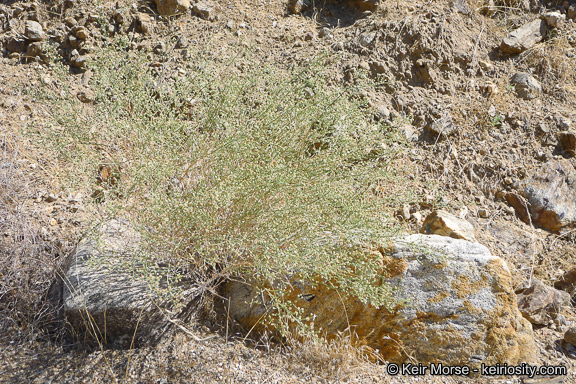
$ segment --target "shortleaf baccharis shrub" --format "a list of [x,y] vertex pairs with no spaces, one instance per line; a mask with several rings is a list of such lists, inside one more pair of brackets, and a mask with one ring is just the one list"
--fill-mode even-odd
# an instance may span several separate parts
[[[236,65],[252,62],[247,53],[240,54],[228,64],[199,53],[188,65],[186,75],[167,68],[153,69],[140,56],[103,49],[91,65],[94,74],[90,83],[96,92],[94,109],[81,113],[77,101],[64,101],[55,113],[55,123],[46,136],[73,166],[68,179],[102,191],[100,206],[110,215],[129,217],[146,237],[148,249],[133,265],[169,265],[175,275],[190,275],[212,282],[226,277],[246,275],[259,281],[285,281],[291,277],[326,279],[345,294],[355,295],[378,306],[392,303],[387,287],[374,285],[382,271],[379,259],[370,256],[369,250],[390,238],[396,230],[387,209],[402,197],[397,193],[380,197],[373,193],[375,186],[395,186],[389,190],[399,191],[403,180],[390,164],[402,146],[390,127],[370,120],[356,90],[327,85],[322,58],[288,71],[281,71],[265,65]],[[103,183],[102,168],[119,175]]]

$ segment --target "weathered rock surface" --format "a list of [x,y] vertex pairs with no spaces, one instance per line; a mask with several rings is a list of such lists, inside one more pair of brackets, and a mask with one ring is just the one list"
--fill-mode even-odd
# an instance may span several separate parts
[[201,18],[209,21],[213,21],[219,19],[218,10],[218,5],[214,3],[207,1],[200,1],[194,5],[193,10],[194,14]]
[[425,220],[420,230],[420,233],[427,234],[433,234],[451,237],[457,239],[462,239],[473,242],[477,242],[474,233],[474,227],[467,221],[449,213],[441,210],[439,210],[431,213]]
[[136,330],[139,336],[149,332],[158,314],[153,304],[145,282],[134,280],[130,274],[116,272],[109,265],[111,255],[118,261],[138,250],[139,237],[126,221],[112,220],[103,227],[100,241],[85,239],[81,241],[69,259],[64,274],[62,292],[63,310],[67,320],[76,331],[85,332],[93,338],[95,336],[101,340],[105,337],[108,342],[124,335],[132,336]]
[[563,159],[548,162],[522,182],[517,193],[506,193],[506,199],[516,210],[521,219],[528,224],[532,223],[543,228],[556,232],[573,225],[576,221],[576,171],[569,161]]
[[574,157],[576,154],[576,133],[572,130],[564,132],[559,132],[558,137],[558,149],[561,151],[563,155],[570,157]]
[[563,306],[569,305],[570,299],[570,294],[547,286],[538,280],[534,279],[531,286],[518,292],[518,307],[523,316],[533,324],[542,325],[547,325],[550,321],[555,319],[560,312]]
[[169,16],[185,12],[190,8],[190,0],[155,0],[158,12],[163,16]]
[[574,268],[564,274],[559,280],[554,283],[554,287],[559,290],[565,291],[573,297],[576,292],[576,268]]
[[535,44],[541,41],[546,35],[547,24],[545,20],[537,19],[524,25],[510,33],[507,37],[502,40],[500,47],[500,49],[503,53],[514,54],[520,53],[535,46]]
[[565,333],[564,337],[564,341],[573,345],[576,346],[576,328],[569,328]]
[[556,28],[557,27],[566,19],[566,15],[563,14],[557,11],[552,11],[554,12],[548,12],[543,14],[542,17],[547,23],[549,25],[552,27]]
[[[303,314],[314,319],[314,327],[330,337],[346,331],[348,324],[361,341],[378,350],[385,359],[392,362],[406,361],[409,355],[423,363],[436,363],[477,365],[483,363],[516,363],[529,360],[533,356],[534,340],[530,323],[519,314],[508,267],[502,259],[492,256],[486,247],[463,240],[431,235],[417,234],[397,241],[392,251],[383,258],[384,282],[397,289],[394,296],[401,302],[392,310],[377,308],[321,284],[312,287],[307,282],[292,279],[290,288],[286,290],[285,298],[290,300],[303,310]],[[224,290],[230,301],[230,315],[246,328],[264,329],[268,325],[263,318],[270,303],[262,303],[261,296],[251,284],[234,281],[227,284]]]
[[518,72],[511,78],[511,83],[515,85],[515,90],[519,96],[526,100],[530,100],[538,97],[542,93],[542,88],[540,84],[533,76],[528,73],[522,72]]
[[25,36],[31,41],[40,41],[44,39],[45,35],[42,27],[38,22],[30,20],[25,21]]

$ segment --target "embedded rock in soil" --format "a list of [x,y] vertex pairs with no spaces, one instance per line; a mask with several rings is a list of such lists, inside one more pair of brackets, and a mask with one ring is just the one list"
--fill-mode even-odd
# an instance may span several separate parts
[[510,33],[507,37],[503,39],[500,46],[500,50],[504,53],[513,54],[521,53],[534,46],[544,38],[546,34],[547,24],[545,20],[537,19],[524,25]]
[[565,132],[560,132],[558,135],[558,148],[564,156],[573,157],[576,155],[576,133],[572,131]]
[[569,161],[563,159],[548,162],[521,183],[517,192],[506,194],[506,199],[516,210],[521,219],[528,224],[533,224],[552,231],[557,232],[574,225],[576,221],[576,171]]
[[564,274],[559,280],[554,283],[554,287],[559,290],[565,291],[573,297],[576,292],[576,268],[574,268]]
[[163,16],[169,16],[185,12],[190,8],[190,0],[155,0],[158,12]]
[[563,306],[568,305],[570,301],[570,295],[564,291],[560,291],[545,285],[538,280],[534,279],[531,286],[518,292],[517,300],[519,309],[523,316],[533,324],[542,325],[546,325],[557,317]]
[[527,73],[523,72],[518,72],[511,78],[511,83],[515,85],[515,90],[519,96],[526,100],[530,100],[538,97],[542,93],[542,88],[539,82],[531,75]]
[[425,220],[420,230],[420,233],[427,234],[433,234],[451,237],[457,239],[464,239],[472,242],[476,242],[474,234],[474,227],[467,221],[449,213],[441,210],[431,213]]
[[[510,272],[503,259],[491,255],[488,249],[480,244],[447,237],[417,234],[396,240],[393,249],[382,257],[384,282],[397,290],[394,295],[399,301],[393,309],[377,308],[320,283],[313,287],[308,282],[293,278],[283,297],[303,309],[303,317],[314,318],[314,328],[331,338],[335,338],[349,327],[363,343],[379,351],[383,358],[391,362],[405,362],[411,357],[424,364],[433,363],[477,366],[482,363],[489,364],[501,363],[516,364],[523,361],[530,361],[534,355],[534,337],[531,325],[518,311]],[[262,303],[261,295],[254,285],[236,280],[225,285],[224,294],[230,299],[229,314],[248,330],[254,326],[259,331],[273,327],[263,316],[271,307],[269,302]]]
[[45,35],[42,27],[38,22],[30,20],[25,21],[25,35],[30,41],[34,41],[34,42],[43,40],[45,37]]
[[157,321],[158,313],[151,299],[146,282],[135,280],[130,274],[117,272],[109,263],[112,258],[116,263],[130,257],[138,250],[140,238],[127,222],[120,220],[112,220],[103,227],[99,241],[88,239],[82,240],[68,260],[62,281],[62,301],[64,314],[67,321],[76,332],[86,333],[93,340],[95,331],[99,339],[105,336],[108,342],[124,335],[133,335],[136,330],[138,337],[148,334]]

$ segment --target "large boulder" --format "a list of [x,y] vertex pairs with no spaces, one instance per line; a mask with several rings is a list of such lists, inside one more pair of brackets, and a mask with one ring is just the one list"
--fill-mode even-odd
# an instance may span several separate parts
[[97,239],[85,238],[78,245],[67,261],[62,280],[62,303],[65,317],[76,333],[84,334],[88,339],[111,342],[126,335],[132,338],[136,331],[137,339],[143,336],[149,336],[153,325],[157,322],[159,314],[151,296],[146,282],[136,279],[128,273],[119,272],[116,267],[123,262],[130,262],[131,258],[139,249],[140,237],[125,220],[112,220],[104,225]]
[[528,224],[533,224],[555,232],[572,227],[576,221],[576,171],[570,161],[562,159],[550,161],[537,170],[520,184],[517,191],[506,194],[506,199],[516,210],[521,219]]
[[[395,241],[394,247],[382,257],[384,269],[382,282],[396,289],[394,296],[398,301],[393,309],[377,308],[320,283],[313,286],[306,281],[292,279],[283,297],[302,309],[302,316],[313,320],[314,327],[330,338],[349,330],[357,335],[359,341],[378,351],[386,361],[401,363],[412,357],[423,364],[432,363],[475,366],[482,364],[508,363],[513,365],[523,361],[530,361],[534,350],[534,340],[531,325],[519,312],[509,270],[505,262],[498,257],[492,256],[487,248],[477,243],[442,236],[417,234]],[[250,282],[232,281],[225,286],[224,293],[230,300],[229,310],[231,316],[248,329],[254,327],[258,330],[273,329],[272,323],[267,322],[264,315],[272,306]]]

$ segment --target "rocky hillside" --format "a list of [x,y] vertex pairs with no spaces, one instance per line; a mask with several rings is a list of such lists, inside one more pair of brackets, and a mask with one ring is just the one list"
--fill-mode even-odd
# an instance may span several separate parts
[[[0,3],[0,120],[2,157],[0,171],[0,330],[2,382],[174,382],[296,382],[567,383],[576,382],[576,317],[573,295],[576,291],[576,126],[576,2],[528,0],[346,1],[202,1],[174,0],[98,2],[62,0],[30,2],[6,1]],[[214,122],[215,132],[227,132],[240,119],[243,133],[258,120],[281,121],[290,111],[302,111],[287,118],[294,130],[304,115],[318,113],[302,155],[315,161],[346,139],[355,161],[337,169],[351,169],[358,164],[384,164],[389,178],[369,185],[360,173],[353,178],[375,200],[394,237],[362,246],[358,256],[378,266],[377,275],[366,269],[372,287],[393,287],[394,306],[379,305],[373,296],[341,295],[348,287],[331,274],[292,275],[278,296],[299,308],[303,317],[285,322],[291,333],[298,321],[323,333],[331,343],[284,333],[280,322],[262,320],[276,302],[261,292],[272,287],[245,275],[212,274],[212,285],[192,283],[183,290],[192,298],[182,307],[158,304],[145,282],[100,260],[135,260],[144,245],[140,231],[156,218],[145,188],[157,182],[151,178],[129,191],[119,189],[145,165],[165,162],[163,136],[142,137],[136,125],[114,131],[112,125],[166,119],[171,137],[191,137],[191,131],[203,133],[205,117]],[[542,376],[508,375],[421,376],[391,375],[391,364],[437,364],[468,367],[523,364],[566,367]],[[173,177],[158,182],[164,194],[179,198],[200,188],[217,163],[206,160],[187,167],[185,150],[174,155]],[[274,141],[278,132],[268,130],[265,137],[253,136],[263,158],[280,147],[291,153],[295,139]],[[276,79],[295,85],[299,91],[271,104]],[[217,93],[238,79],[253,82],[228,98]],[[320,118],[333,110],[345,121],[326,128]],[[175,243],[173,227],[164,223],[155,233]],[[188,269],[169,255],[158,265]],[[294,71],[312,66],[315,74],[292,78]],[[270,212],[282,211],[290,202],[279,198]],[[229,107],[211,115],[213,99]],[[350,122],[358,128],[348,136],[340,127]],[[138,152],[144,160],[139,167],[128,168]],[[326,249],[336,242],[329,233],[321,244]],[[138,99],[131,93],[140,78],[143,83]],[[94,150],[79,156],[78,148],[87,143]],[[199,73],[208,77],[185,88]],[[149,219],[146,224],[130,223],[141,216]],[[235,116],[235,101],[246,108]],[[184,205],[168,216],[177,218]],[[291,247],[279,241],[280,251]],[[149,148],[137,147],[141,139]]]

